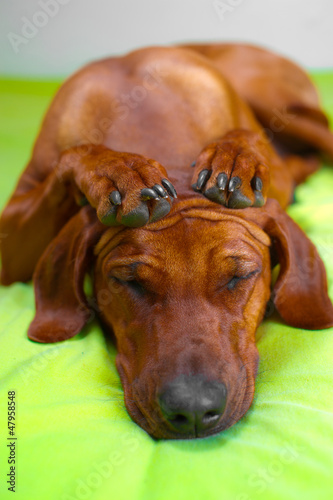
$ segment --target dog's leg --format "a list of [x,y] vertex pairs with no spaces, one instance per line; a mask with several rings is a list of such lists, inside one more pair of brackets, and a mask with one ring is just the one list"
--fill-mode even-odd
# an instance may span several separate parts
[[30,166],[23,175],[17,189],[4,211],[0,221],[0,232],[6,235],[2,243],[2,261],[1,282],[7,285],[15,281],[26,281],[30,279],[41,254],[71,216],[75,214],[82,203],[88,202],[94,207],[101,222],[106,225],[124,225],[137,227],[159,219],[169,212],[176,191],[168,179],[165,169],[157,162],[140,155],[120,153],[110,150],[103,146],[88,145],[71,148],[63,153],[59,162],[41,183],[26,174],[33,170]]
[[[270,178],[270,187],[266,192],[268,196],[278,199],[283,208],[290,203],[295,186],[303,181],[320,167],[319,153],[324,153],[329,160],[333,160],[333,136],[329,128],[327,118],[320,107],[317,91],[307,74],[294,63],[272,52],[256,47],[233,44],[191,45],[190,47],[209,58],[237,92],[238,96],[251,108],[257,121],[264,129],[259,132],[260,137],[268,143],[266,148],[258,147],[261,152],[266,149]],[[208,197],[227,206],[241,207],[260,204],[257,192],[255,201],[249,183],[256,183],[249,147],[248,151],[247,170],[243,166],[242,189],[232,194],[218,189],[214,182],[216,176],[212,175],[210,180],[200,189]],[[200,160],[195,173],[198,177],[200,170],[207,169],[209,176],[212,169]],[[254,124],[242,123],[240,127],[258,132]],[[217,170],[217,155],[215,155],[214,166]],[[264,183],[262,193],[265,201]],[[257,150],[257,164],[260,164]],[[197,183],[195,175],[192,182]],[[237,161],[238,169],[240,162],[239,157]]]
[[[270,51],[258,47],[239,44],[213,44],[209,45],[194,45],[186,46],[208,57],[223,75],[232,85],[242,99],[250,106],[259,122],[267,130],[272,141],[279,149],[280,145],[288,153],[307,156],[315,151],[323,152],[332,162],[333,158],[333,136],[329,129],[327,117],[321,108],[317,91],[314,84],[304,70],[291,61]],[[304,179],[309,169],[307,160],[304,164],[304,172],[300,172],[298,163],[297,176]]]

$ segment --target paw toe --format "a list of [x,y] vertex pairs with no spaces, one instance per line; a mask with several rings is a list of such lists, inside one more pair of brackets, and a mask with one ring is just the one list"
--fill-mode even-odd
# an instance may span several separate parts
[[255,192],[254,190],[255,197],[255,201],[253,205],[255,207],[260,207],[264,206],[265,202],[264,196],[263,196],[261,192],[256,190]]
[[205,197],[206,197],[212,201],[222,205],[226,205],[226,194],[225,190],[220,189],[216,186],[212,186],[214,187],[209,188],[205,191],[204,192]]
[[228,203],[228,207],[237,209],[246,208],[252,205],[252,201],[246,196],[238,189],[236,189],[236,190],[232,192],[229,198]]
[[107,212],[106,214],[100,217],[99,217],[101,221],[104,225],[110,226],[114,226],[119,225],[119,224],[116,217],[117,217],[117,207],[115,206],[111,206],[111,207]]
[[126,214],[120,213],[120,217],[118,219],[120,222],[122,224],[129,227],[139,227],[143,226],[148,222],[149,218],[149,211],[146,203],[142,202],[134,209]]
[[170,203],[165,199],[161,199],[155,203],[151,213],[151,216],[149,222],[154,222],[162,218],[167,215],[170,211],[171,207]]

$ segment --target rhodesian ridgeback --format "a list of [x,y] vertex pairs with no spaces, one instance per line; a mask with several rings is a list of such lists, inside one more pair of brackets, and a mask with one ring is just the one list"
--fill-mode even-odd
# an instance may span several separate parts
[[[35,280],[36,314],[27,335],[37,342],[58,342],[76,335],[91,318],[92,304],[84,289],[85,276],[91,276],[99,318],[115,337],[118,355],[116,361],[124,390],[126,408],[134,421],[155,438],[191,438],[208,436],[231,426],[247,412],[253,399],[258,360],[255,334],[270,302],[287,324],[304,329],[321,329],[333,326],[333,308],[327,292],[325,268],[313,244],[284,211],[292,199],[295,186],[320,167],[320,154],[333,160],[333,138],[314,87],[306,73],[288,60],[265,50],[249,46],[216,44],[141,49],[122,57],[109,58],[89,64],[66,81],[56,95],[44,119],[29,162],[1,218],[0,231],[9,235],[2,244],[2,283],[8,285],[16,281]],[[277,278],[272,282],[272,268]]]

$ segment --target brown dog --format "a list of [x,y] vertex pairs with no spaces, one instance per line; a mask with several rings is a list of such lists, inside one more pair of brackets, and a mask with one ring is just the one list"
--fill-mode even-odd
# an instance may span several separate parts
[[67,81],[58,92],[46,116],[34,148],[32,158],[2,216],[0,231],[8,234],[2,248],[2,284],[34,279],[37,311],[27,335],[38,342],[56,342],[76,335],[90,318],[91,308],[83,290],[84,276],[93,267],[94,292],[101,320],[114,332],[118,350],[117,365],[124,388],[126,406],[134,421],[156,438],[190,438],[213,434],[237,422],[251,405],[258,362],[255,334],[271,295],[271,269],[279,262],[280,270],[272,291],[275,307],[287,324],[302,328],[323,329],[333,325],[333,308],[327,294],[325,269],[312,243],[283,210],[292,198],[294,187],[319,166],[319,151],[333,159],[333,139],[313,86],[303,71],[286,60],[261,49],[239,45],[214,45],[170,48],[150,48],[90,64]]

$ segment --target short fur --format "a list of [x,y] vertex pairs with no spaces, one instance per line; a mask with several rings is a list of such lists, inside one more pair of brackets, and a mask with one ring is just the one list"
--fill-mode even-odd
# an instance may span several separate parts
[[[94,291],[101,321],[114,333],[118,350],[117,365],[124,389],[126,406],[134,421],[156,438],[196,437],[193,433],[184,434],[174,429],[159,407],[157,394],[178,375],[198,375],[225,383],[228,395],[224,413],[216,424],[200,435],[208,435],[229,427],[243,416],[252,403],[258,360],[255,335],[271,296],[282,319],[292,326],[309,329],[333,327],[333,308],[327,293],[325,268],[313,244],[284,211],[292,199],[294,187],[319,167],[321,153],[333,160],[333,139],[315,89],[307,75],[293,63],[271,52],[250,46],[219,44],[141,49],[123,57],[107,59],[90,64],[67,80],[57,93],[45,117],[29,163],[3,213],[0,224],[0,232],[8,234],[2,245],[2,284],[34,279],[37,312],[27,335],[37,342],[57,342],[76,335],[91,317],[91,309],[83,289],[84,276],[93,269]],[[277,280],[271,288],[271,269],[279,262],[280,268]]]

